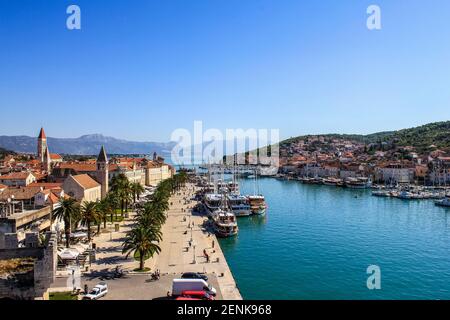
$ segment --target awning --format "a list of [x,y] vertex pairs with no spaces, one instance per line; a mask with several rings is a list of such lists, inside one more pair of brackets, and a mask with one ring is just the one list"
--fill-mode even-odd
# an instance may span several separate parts
[[87,238],[88,236],[86,232],[81,231],[77,231],[77,232],[71,234],[70,237],[73,238]]
[[63,260],[71,260],[76,259],[79,255],[80,254],[78,250],[74,249],[65,249],[58,253],[58,256]]

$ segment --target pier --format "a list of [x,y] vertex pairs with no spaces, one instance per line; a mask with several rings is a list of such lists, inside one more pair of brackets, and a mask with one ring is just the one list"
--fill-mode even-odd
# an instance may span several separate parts
[[[161,248],[161,253],[146,263],[153,270],[159,269],[162,274],[172,275],[187,272],[192,272],[205,273],[210,277],[216,277],[222,297],[226,300],[242,300],[242,298],[226,260],[215,235],[207,230],[206,225],[208,218],[199,214],[193,213],[191,209],[195,206],[196,201],[191,200],[197,190],[193,184],[188,184],[185,188],[171,197],[167,220],[162,229],[163,235],[163,240],[160,244]],[[204,253],[208,254],[209,260],[207,257]]]

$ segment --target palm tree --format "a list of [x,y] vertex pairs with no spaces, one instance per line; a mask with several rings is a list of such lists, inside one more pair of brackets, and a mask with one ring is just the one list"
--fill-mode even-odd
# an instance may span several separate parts
[[133,203],[135,203],[137,202],[135,201],[140,199],[140,195],[145,191],[144,187],[139,183],[137,182],[135,182],[130,184],[130,188],[132,192],[133,196]]
[[117,213],[116,209],[120,207],[121,203],[121,200],[117,193],[113,192],[109,192],[106,197],[107,201],[110,205],[112,209],[111,215],[110,218],[111,219],[110,222],[113,223],[113,213],[115,216],[117,221]]
[[108,195],[98,203],[98,208],[100,219],[103,223],[104,224],[104,228],[106,228],[106,222],[109,215],[111,218],[111,223],[113,222],[112,219],[115,209],[114,204],[110,196]]
[[58,206],[52,212],[52,219],[54,220],[58,219],[62,219],[64,223],[66,243],[66,247],[69,248],[70,242],[71,226],[72,222],[77,220],[80,210],[79,205],[75,199],[71,198],[66,199],[62,198],[61,199]]
[[145,205],[143,210],[141,214],[138,218],[139,220],[148,222],[143,225],[147,226],[151,224],[155,225],[160,226],[165,222],[166,218],[165,211],[163,207],[160,203],[158,203],[151,201],[153,202],[149,202]]
[[100,217],[99,213],[98,204],[97,202],[84,202],[81,207],[80,214],[80,222],[82,225],[87,227],[88,231],[88,239],[90,242],[91,238],[91,224],[96,222],[98,221]]
[[119,175],[113,177],[113,178],[111,182],[111,192],[116,195],[116,197],[120,200],[121,204],[121,212],[123,215],[125,207],[126,208],[128,208],[128,204],[131,198],[132,191],[131,190],[130,183],[127,177],[123,174],[119,174]]
[[160,254],[161,249],[157,243],[162,240],[162,236],[161,232],[158,227],[155,227],[138,225],[136,227],[127,233],[126,239],[123,244],[123,248],[122,253],[126,254],[127,259],[132,252],[134,257],[140,261],[139,270],[144,270],[145,264],[145,260],[151,258],[156,253]]

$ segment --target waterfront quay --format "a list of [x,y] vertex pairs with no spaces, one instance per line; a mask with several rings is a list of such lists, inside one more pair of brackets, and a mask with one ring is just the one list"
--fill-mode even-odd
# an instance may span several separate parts
[[[147,264],[154,270],[158,269],[164,275],[172,275],[187,272],[195,272],[208,274],[208,278],[216,276],[221,294],[225,300],[241,300],[242,298],[215,234],[208,231],[207,224],[208,218],[192,211],[197,202],[192,200],[197,189],[193,184],[188,184],[183,190],[171,197],[167,220],[162,229],[163,235],[163,240],[160,244],[162,250],[160,254],[149,261]],[[205,251],[209,257],[209,261],[206,257]]]
[[[162,226],[163,239],[160,243],[161,253],[146,261],[146,266],[151,269],[147,272],[136,272],[137,262],[132,256],[127,258],[122,253],[122,244],[127,232],[133,228],[135,213],[131,212],[128,219],[121,223],[119,231],[107,230],[95,239],[96,249],[96,259],[91,264],[89,270],[82,275],[80,285],[82,289],[86,285],[91,288],[100,282],[107,282],[109,289],[108,295],[101,299],[108,300],[138,300],[167,299],[172,289],[172,280],[179,277],[186,272],[192,272],[205,273],[208,277],[208,283],[217,289],[217,299],[234,300],[241,300],[242,298],[226,260],[215,235],[208,232],[205,226],[206,217],[191,212],[196,203],[192,199],[196,188],[190,183],[185,188],[179,191],[170,198],[166,223]],[[59,274],[58,278],[52,286],[54,288],[66,288],[71,290],[71,283],[67,283],[69,272],[65,271]],[[125,276],[118,278],[114,278],[114,270],[118,266],[125,272]],[[161,278],[155,281],[151,281],[151,273],[157,270],[161,273]],[[204,249],[209,256],[209,262],[204,254]]]

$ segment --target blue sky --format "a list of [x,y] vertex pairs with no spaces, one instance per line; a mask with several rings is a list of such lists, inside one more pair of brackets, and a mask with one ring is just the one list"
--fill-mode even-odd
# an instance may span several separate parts
[[[409,127],[430,122],[450,119],[450,2],[446,0],[397,0],[393,1],[337,0],[308,1],[292,0],[163,0],[134,1],[72,0],[0,0],[0,106],[2,122],[0,135],[36,135],[43,125],[48,135],[56,137],[74,137],[90,133],[99,133],[120,138],[142,141],[167,141],[175,128],[192,128],[194,120],[203,120],[205,128],[279,128],[282,138],[309,133],[365,133]],[[369,31],[366,27],[366,8],[371,4],[378,4],[382,11],[382,31]],[[66,30],[66,8],[71,4],[79,5],[82,12],[82,31]]]

